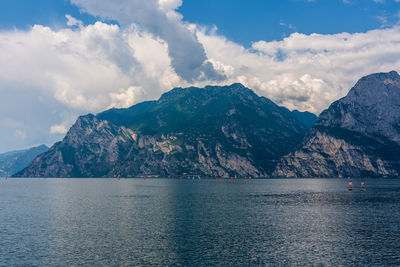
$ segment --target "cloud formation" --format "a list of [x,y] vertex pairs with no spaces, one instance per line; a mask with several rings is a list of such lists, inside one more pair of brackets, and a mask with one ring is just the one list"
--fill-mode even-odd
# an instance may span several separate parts
[[85,11],[93,15],[108,19],[117,20],[123,28],[128,27],[134,23],[148,32],[166,41],[168,45],[168,50],[172,65],[178,75],[187,81],[192,82],[200,80],[221,80],[224,78],[214,70],[212,65],[207,60],[203,47],[198,41],[195,34],[188,29],[182,20],[182,16],[174,11],[182,4],[182,1],[176,0],[119,0],[118,2],[111,0],[105,0],[100,2],[96,0],[71,0],[71,2],[77,4]]
[[66,28],[54,29],[37,24],[27,31],[17,30],[0,32],[0,128],[0,138],[10,140],[0,145],[0,151],[44,143],[49,144],[60,139],[79,114],[91,112],[95,113],[111,107],[128,107],[143,100],[156,99],[164,92],[178,86],[203,86],[209,84],[225,84],[240,82],[278,103],[292,109],[306,110],[318,113],[328,106],[331,102],[345,95],[351,87],[361,76],[375,72],[395,70],[399,71],[400,61],[400,26],[352,34],[346,33],[327,35],[294,33],[280,41],[259,41],[246,48],[219,35],[216,28],[208,28],[184,22],[176,8],[182,4],[181,0],[158,0],[138,1],[118,0],[119,4],[102,0],[101,5],[91,0],[71,0],[89,13],[117,21],[119,25],[102,22],[86,25],[66,13],[67,23]]
[[399,70],[400,62],[400,27],[396,26],[392,28],[375,30],[364,33],[357,33],[353,34],[345,33],[329,35],[313,34],[309,35],[294,33],[281,41],[268,42],[264,41],[255,42],[250,49],[246,49],[215,33],[208,34],[205,30],[198,30],[198,36],[205,48],[209,60],[221,71],[227,76],[229,81],[237,80],[256,90],[260,94],[268,97],[280,104],[292,109],[306,110],[318,113],[324,109],[333,101],[345,95],[358,79],[367,74],[383,71]]
[[[80,113],[97,112],[112,107],[127,107],[145,99],[152,99],[165,91],[181,84],[186,84],[176,73],[172,67],[166,42],[148,33],[132,27],[123,32],[118,26],[98,22],[93,25],[84,26],[80,28],[55,30],[39,25],[33,26],[31,30],[0,32],[0,92],[0,110],[4,123],[10,130],[2,129],[0,137],[13,135],[12,143],[17,144],[19,148],[44,142],[49,144],[62,136],[61,131],[49,128],[53,125],[63,124],[68,128]],[[15,129],[21,133],[25,128],[27,133],[24,140],[20,140],[21,134],[14,135]],[[2,143],[0,150],[6,150],[7,143]],[[59,135],[49,137],[49,133]]]
[[53,134],[65,134],[67,133],[67,129],[65,125],[61,124],[59,125],[52,125],[50,128],[50,133]]

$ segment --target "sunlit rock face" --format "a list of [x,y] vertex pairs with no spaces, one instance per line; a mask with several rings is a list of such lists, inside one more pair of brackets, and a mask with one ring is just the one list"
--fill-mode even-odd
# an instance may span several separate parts
[[380,73],[369,75],[360,79],[345,97],[335,102],[321,114],[317,122],[303,141],[301,147],[281,159],[274,172],[273,176],[288,177],[391,177],[400,175],[400,77],[397,72],[392,71],[388,73]]
[[230,86],[208,86],[204,88],[176,88],[162,95],[159,100],[144,102],[126,109],[112,109],[96,115],[81,116],[67,134],[63,141],[55,144],[48,152],[37,158],[26,168],[16,176],[27,177],[112,177],[119,175],[123,177],[131,177],[141,175],[151,175],[170,176],[186,174],[212,176],[270,176],[280,158],[294,149],[301,141],[309,129],[310,114],[294,116],[290,111],[277,105],[265,97],[259,97],[254,92],[240,84],[234,84]]

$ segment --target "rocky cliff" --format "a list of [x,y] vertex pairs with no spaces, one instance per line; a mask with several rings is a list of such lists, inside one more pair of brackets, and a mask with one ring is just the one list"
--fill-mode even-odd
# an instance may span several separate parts
[[318,120],[298,149],[281,159],[272,175],[282,177],[391,177],[400,175],[400,77],[397,72],[392,71],[388,73],[378,73],[361,78],[345,97],[335,102],[319,116]]
[[208,86],[204,88],[176,88],[162,95],[159,100],[144,102],[126,109],[112,109],[97,115],[89,115],[80,117],[61,142],[56,143],[48,152],[36,158],[31,165],[15,176],[24,177],[114,177],[118,175],[122,177],[129,177],[141,175],[152,175],[169,176],[187,174],[213,176],[247,175],[252,176],[267,176],[271,174],[280,157],[286,154],[299,144],[309,128],[285,108],[278,106],[266,98],[257,96],[254,92],[240,84],[234,84],[230,86]]

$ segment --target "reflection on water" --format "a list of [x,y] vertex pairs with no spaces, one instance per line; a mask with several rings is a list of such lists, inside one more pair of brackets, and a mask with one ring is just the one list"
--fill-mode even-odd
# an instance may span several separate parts
[[400,265],[400,180],[366,180],[367,192],[362,192],[359,187],[360,181],[354,180],[354,192],[347,191],[347,180],[335,179],[279,180],[264,180],[234,181],[149,179],[145,181],[133,179],[110,180],[104,179],[11,179],[0,181],[0,266],[25,265],[49,266],[94,265],[121,266],[171,265],[178,266],[236,266],[313,265],[317,266],[360,265],[380,266],[385,265]]

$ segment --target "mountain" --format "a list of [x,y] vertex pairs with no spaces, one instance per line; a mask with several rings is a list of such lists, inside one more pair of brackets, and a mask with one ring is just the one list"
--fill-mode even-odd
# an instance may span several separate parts
[[292,115],[306,126],[309,128],[311,128],[317,122],[318,118],[315,114],[308,112],[301,112],[297,110],[293,110],[292,113]]
[[299,148],[281,159],[272,175],[282,177],[396,177],[400,175],[400,77],[397,72],[393,71],[388,73],[380,73],[369,75],[360,79],[345,97],[333,103],[328,109],[321,113],[318,120],[303,141]]
[[112,109],[96,115],[81,116],[71,128],[63,140],[57,143],[46,153],[38,157],[25,169],[16,175],[22,177],[114,177],[118,175],[125,177],[144,175],[152,175],[169,176],[187,174],[213,176],[245,175],[250,176],[266,176],[270,175],[281,156],[286,154],[299,144],[309,128],[293,116],[290,111],[275,104],[267,98],[257,96],[254,92],[240,84],[234,84],[230,86],[208,86],[204,88],[176,88],[162,95],[159,100],[144,102],[125,109]]
[[34,158],[40,154],[46,152],[49,148],[45,145],[40,145],[42,146],[34,147],[29,149],[16,151],[7,152],[7,153],[0,154],[0,177],[10,176],[20,171],[29,165]]

